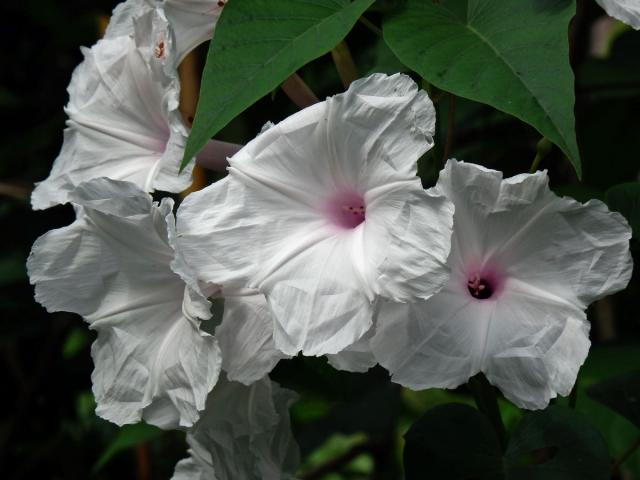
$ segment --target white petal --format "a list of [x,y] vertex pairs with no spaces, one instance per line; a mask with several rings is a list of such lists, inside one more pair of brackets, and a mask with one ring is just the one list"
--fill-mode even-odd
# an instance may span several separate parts
[[221,13],[222,9],[217,0],[166,0],[164,4],[164,9],[175,33],[175,37],[178,63],[182,60],[186,54],[202,43],[212,38],[216,23]]
[[345,348],[337,354],[327,355],[328,363],[337,369],[346,371],[364,373],[377,364],[376,358],[373,354],[370,343],[375,333],[375,325],[364,335],[357,341],[351,345]]
[[373,307],[368,299],[358,291],[336,281],[292,278],[288,280],[282,280],[266,291],[267,298],[276,322],[274,335],[276,347],[288,355],[294,355],[300,351],[305,355],[314,356],[336,353],[360,339],[371,328]]
[[279,360],[289,357],[276,349],[273,337],[274,324],[266,301],[262,295],[254,295],[245,297],[225,297],[223,321],[215,330],[215,335],[221,348],[223,359],[222,367],[230,380],[249,385],[263,377],[273,369]]
[[68,201],[68,193],[81,182],[99,177],[131,181],[147,192],[156,189],[180,192],[190,184],[191,174],[189,168],[178,174],[187,133],[178,112],[179,85],[175,77],[168,77],[158,68],[153,67],[153,58],[149,58],[130,36],[102,39],[92,49],[84,49],[85,60],[75,71],[69,87],[70,100],[66,109],[69,119],[62,149],[52,168],[49,178],[38,184],[32,196],[33,208],[40,209]]
[[[291,480],[299,462],[299,452],[291,434],[288,409],[297,396],[265,378],[248,387],[238,383],[221,380],[209,396],[206,409],[200,421],[187,436],[192,462],[182,463],[180,469],[174,475],[173,480],[189,480],[201,478],[202,472],[214,473],[217,480]],[[201,468],[195,469],[194,463]]]
[[640,29],[640,3],[636,0],[596,0],[599,5],[607,12],[607,14],[629,25],[637,30]]
[[71,195],[71,200],[83,207],[83,215],[70,226],[50,232],[36,241],[28,261],[29,278],[36,287],[36,298],[50,311],[65,310],[81,314],[99,336],[91,349],[95,364],[93,378],[98,414],[118,424],[137,422],[141,419],[164,428],[192,425],[196,420],[208,393],[216,382],[220,367],[220,351],[214,338],[198,329],[198,319],[186,314],[192,311],[205,312],[201,304],[198,310],[193,305],[204,301],[169,267],[175,254],[169,243],[166,220],[171,214],[172,201],[166,198],[159,206],[151,203],[149,196],[128,182],[98,179],[81,184]]
[[371,347],[377,361],[392,374],[392,381],[415,390],[430,388],[454,388],[464,383],[472,376],[479,371],[484,339],[484,330],[490,311],[482,310],[474,311],[473,306],[461,299],[459,295],[447,287],[427,301],[413,304],[404,304],[388,302],[382,304],[376,322],[376,333],[371,342]]
[[382,257],[384,259],[377,268],[378,276],[375,282],[379,295],[397,301],[414,301],[418,299],[426,299],[438,291],[447,283],[450,272],[447,262],[451,246],[451,234],[453,226],[453,204],[435,190],[424,191],[420,185],[388,193],[381,201],[372,203],[365,226],[365,237],[380,239],[368,248],[379,248],[379,253],[367,253],[368,258]]

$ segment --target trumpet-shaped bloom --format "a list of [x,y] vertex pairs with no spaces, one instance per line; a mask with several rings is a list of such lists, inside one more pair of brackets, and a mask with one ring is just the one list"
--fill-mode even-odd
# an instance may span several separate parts
[[640,2],[637,0],[596,0],[599,5],[606,11],[608,15],[617,19],[637,30],[640,29]]
[[402,301],[428,298],[445,284],[449,276],[446,261],[449,252],[453,209],[451,203],[439,194],[423,190],[416,174],[416,160],[432,146],[435,116],[431,101],[409,77],[398,74],[390,77],[379,74],[354,82],[346,92],[308,108],[267,129],[230,159],[229,175],[224,180],[189,196],[181,206],[178,215],[178,242],[200,279],[219,282],[227,288],[255,287],[265,294],[275,321],[275,346],[291,356],[301,350],[308,355],[334,354],[358,340],[371,326],[374,299],[380,296]]
[[632,265],[628,243],[632,233],[622,215],[610,212],[602,202],[595,200],[582,204],[572,199],[558,197],[549,190],[546,171],[503,179],[501,173],[471,164],[449,161],[441,174],[437,185],[455,204],[454,232],[450,259],[451,275],[448,285],[427,301],[408,305],[382,304],[371,346],[378,361],[392,373],[392,380],[413,389],[437,387],[454,388],[479,372],[484,372],[490,382],[501,389],[505,396],[519,406],[531,409],[543,408],[557,394],[568,395],[590,346],[585,310],[590,302],[624,288],[629,281]]
[[163,428],[192,425],[204,408],[207,395],[217,381],[221,365],[220,349],[215,338],[199,329],[200,319],[210,318],[209,303],[172,245],[174,222],[171,198],[164,198],[160,204],[152,203],[150,196],[130,183],[102,178],[83,183],[69,194],[70,201],[83,209],[84,214],[69,226],[48,232],[35,242],[27,264],[31,282],[35,285],[36,299],[51,312],[68,311],[80,314],[98,334],[91,351],[95,366],[92,377],[98,415],[118,424],[137,422],[142,419]]
[[291,480],[299,462],[299,452],[291,432],[288,408],[297,399],[295,394],[278,386],[266,377],[248,387],[221,379],[208,398],[207,407],[200,420],[187,436],[190,457],[177,463],[172,480]]
[[70,99],[65,111],[69,117],[61,151],[47,179],[37,185],[32,195],[32,205],[36,210],[67,202],[71,191],[82,182],[100,177],[131,181],[146,191],[161,190],[175,192],[184,190],[192,182],[189,168],[178,174],[188,132],[179,113],[179,85],[175,71],[166,57],[173,54],[168,43],[159,53],[155,44],[158,33],[169,28],[159,9],[135,20],[135,37],[125,36],[103,39],[90,49],[82,49],[85,59],[75,70],[68,88]]

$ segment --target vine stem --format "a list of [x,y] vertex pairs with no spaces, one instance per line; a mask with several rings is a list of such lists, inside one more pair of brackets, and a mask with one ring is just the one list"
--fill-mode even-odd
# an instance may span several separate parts
[[379,37],[383,37],[383,33],[381,29],[368,19],[366,17],[362,16],[357,20],[365,26],[376,35]]
[[349,87],[349,85],[359,77],[355,63],[350,51],[345,41],[341,41],[331,50],[331,54],[338,73],[345,89]]
[[619,469],[620,466],[633,455],[638,448],[640,448],[640,436],[619,458],[615,460],[611,467],[611,471],[614,472]]
[[480,373],[469,379],[467,386],[471,391],[478,409],[487,417],[493,426],[498,438],[503,452],[506,448],[507,441],[506,430],[500,412],[494,387],[489,383],[484,374]]
[[297,73],[294,73],[281,84],[281,87],[284,92],[295,105],[302,109],[319,102],[319,99],[311,89]]
[[454,128],[456,103],[456,98],[454,94],[449,93],[449,106],[448,110],[447,133],[442,160],[441,164],[444,165],[448,159],[452,149],[453,145]]

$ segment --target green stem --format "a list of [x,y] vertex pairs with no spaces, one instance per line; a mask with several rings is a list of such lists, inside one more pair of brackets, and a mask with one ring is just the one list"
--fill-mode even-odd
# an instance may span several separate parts
[[550,151],[552,147],[551,142],[544,137],[536,144],[536,155],[531,165],[529,172],[532,174],[536,172],[542,160],[547,156]]
[[468,386],[472,393],[476,404],[478,408],[489,420],[493,426],[498,438],[503,451],[506,449],[507,440],[506,431],[500,412],[494,387],[489,383],[484,374],[480,373],[468,380]]

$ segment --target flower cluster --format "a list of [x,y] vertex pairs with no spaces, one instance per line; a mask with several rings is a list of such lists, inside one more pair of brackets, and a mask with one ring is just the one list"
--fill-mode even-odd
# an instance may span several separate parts
[[[177,464],[174,479],[291,479],[299,461],[289,424],[288,407],[296,398],[267,377],[278,361],[298,354],[327,357],[335,368],[361,372],[378,363],[389,371],[394,381],[409,388],[454,388],[480,371],[514,403],[528,409],[544,408],[556,394],[568,395],[590,347],[585,309],[594,300],[624,288],[631,276],[630,229],[624,219],[596,199],[584,204],[551,193],[546,171],[504,179],[500,172],[452,159],[446,164],[435,187],[425,191],[417,174],[417,160],[434,145],[435,111],[430,99],[408,76],[375,74],[353,83],[347,90],[267,128],[231,158],[226,178],[186,197],[174,217],[174,201],[168,196],[154,203],[150,191],[180,192],[190,184],[190,171],[178,172],[189,127],[180,114],[178,64],[195,46],[210,37],[224,2],[209,0],[129,0],[117,7],[103,39],[87,50],[69,85],[68,123],[61,152],[48,178],[33,191],[34,209],[71,202],[78,216],[71,225],[47,233],[35,242],[27,266],[37,300],[49,310],[79,313],[98,335],[91,352],[96,366],[92,378],[98,415],[120,425],[142,420],[166,429],[186,429],[190,457]],[[222,314],[212,314],[212,298],[225,301]]]

